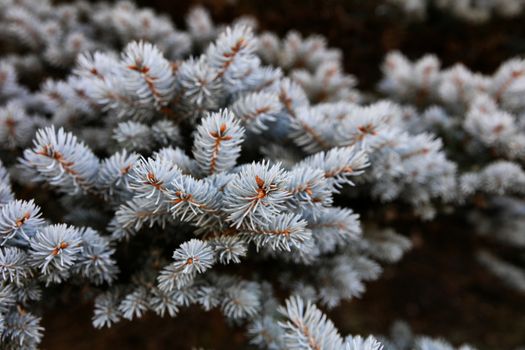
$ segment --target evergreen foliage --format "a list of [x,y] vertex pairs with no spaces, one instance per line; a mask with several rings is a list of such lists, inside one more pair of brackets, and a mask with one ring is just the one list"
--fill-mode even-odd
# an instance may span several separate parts
[[[464,211],[477,231],[524,252],[525,124],[521,119],[525,108],[525,60],[509,59],[491,76],[473,72],[460,64],[443,70],[437,57],[429,55],[413,62],[397,51],[385,57],[380,91],[384,98],[358,92],[355,78],[343,72],[341,53],[318,36],[305,37],[293,31],[281,39],[272,33],[256,33],[246,17],[229,26],[215,25],[204,8],[195,8],[187,15],[187,30],[176,29],[168,18],[128,2],[90,4],[82,1],[59,6],[43,0],[0,1],[1,39],[13,47],[13,57],[0,59],[0,248],[0,338],[5,349],[36,349],[43,335],[39,316],[43,288],[60,283],[86,286],[94,300],[93,327],[102,328],[152,312],[176,318],[179,310],[195,304],[206,310],[218,308],[231,323],[245,325],[251,344],[268,349],[336,349],[359,350],[401,349],[454,349],[449,343],[424,337],[395,339],[405,328],[388,337],[342,335],[322,311],[364,294],[367,282],[380,278],[383,264],[396,263],[411,246],[411,241],[368,212],[356,213],[349,203],[370,202],[379,210],[386,202],[400,205],[416,219],[429,220],[454,210]],[[488,251],[479,252],[479,261],[512,288],[525,291],[525,266]],[[68,72],[64,78],[48,78],[34,91],[20,84],[19,76],[58,68]],[[14,188],[28,188],[35,199],[24,200]],[[487,9],[511,13],[506,0]],[[260,272],[261,262],[274,268]]]

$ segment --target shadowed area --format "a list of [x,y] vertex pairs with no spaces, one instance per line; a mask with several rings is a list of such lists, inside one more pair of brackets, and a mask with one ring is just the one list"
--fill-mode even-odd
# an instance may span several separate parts
[[[458,229],[463,224],[452,221],[441,220],[437,223],[406,226],[403,232],[409,234],[415,246],[399,263],[387,267],[379,280],[367,284],[367,290],[361,299],[354,299],[328,312],[329,316],[343,333],[362,334],[386,334],[394,321],[403,320],[409,323],[415,333],[438,337],[442,336],[455,344],[466,342],[484,349],[511,349],[525,342],[525,306],[522,295],[509,289],[477,263],[474,254],[476,250],[483,242],[467,231]],[[183,308],[176,318],[161,318],[151,313],[133,322],[123,321],[108,329],[96,330],[91,326],[92,304],[74,304],[80,295],[69,293],[67,299],[47,311],[44,315],[43,324],[47,331],[43,341],[42,349],[67,349],[72,342],[78,344],[77,349],[107,348],[118,349],[189,349],[196,347],[219,349],[240,349],[246,346],[244,330],[226,323],[218,309],[208,313],[197,307]]]

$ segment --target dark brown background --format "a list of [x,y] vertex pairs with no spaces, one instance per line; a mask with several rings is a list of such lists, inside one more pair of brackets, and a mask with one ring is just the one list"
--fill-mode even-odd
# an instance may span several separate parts
[[[386,333],[393,320],[405,319],[417,333],[445,337],[457,345],[467,341],[483,349],[509,349],[525,344],[525,296],[509,290],[477,264],[474,257],[475,249],[487,244],[472,234],[462,220],[447,217],[430,224],[419,223],[401,224],[400,231],[412,238],[415,248],[398,264],[386,268],[384,275],[376,282],[369,283],[364,298],[344,304],[328,314],[344,334]],[[414,58],[428,52],[436,53],[446,66],[459,61],[474,69],[490,73],[505,59],[522,53],[525,48],[523,17],[511,20],[496,19],[489,24],[474,25],[458,21],[432,9],[425,23],[408,23],[402,14],[391,11],[385,14],[372,15],[377,7],[377,1],[293,0],[238,1],[232,0],[185,1],[165,0],[142,0],[140,4],[171,15],[178,27],[184,27],[184,15],[193,4],[202,4],[210,10],[214,19],[219,22],[228,22],[242,14],[250,14],[258,19],[261,29],[274,31],[282,35],[293,28],[305,34],[320,33],[327,37],[329,45],[343,49],[345,69],[356,76],[362,89],[373,89],[380,76],[379,65],[387,50],[398,49]],[[44,316],[45,336],[42,349],[185,349],[194,346],[217,349],[241,349],[246,342],[242,328],[227,326],[219,312],[205,313],[197,308],[183,310],[176,319],[162,319],[151,314],[138,321],[130,322],[124,321],[110,329],[96,331],[91,326],[92,304],[81,302],[81,295],[71,293],[60,303],[48,308]]]

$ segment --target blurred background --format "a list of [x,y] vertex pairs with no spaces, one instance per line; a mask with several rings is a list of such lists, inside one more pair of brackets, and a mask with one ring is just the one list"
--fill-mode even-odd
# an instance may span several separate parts
[[[394,213],[398,230],[411,238],[414,248],[397,264],[385,267],[385,272],[379,280],[368,284],[364,296],[327,313],[344,334],[386,334],[394,321],[405,320],[416,333],[445,338],[456,344],[467,342],[482,349],[511,349],[525,342],[525,297],[503,286],[500,281],[478,265],[474,256],[483,239],[468,232],[461,217],[450,217],[430,223],[399,220],[399,213]],[[228,0],[177,1],[171,0],[140,0],[138,4],[171,16],[176,25],[183,28],[185,15],[192,6],[201,5],[209,10],[215,22],[226,23],[241,15],[250,15],[258,21],[260,31],[270,30],[282,36],[294,29],[305,35],[316,33],[326,36],[329,46],[342,49],[346,71],[356,76],[361,90],[373,90],[381,76],[380,65],[387,51],[398,49],[411,58],[417,58],[426,53],[435,53],[446,67],[460,61],[473,70],[490,73],[504,60],[525,52],[525,36],[524,15],[511,19],[495,18],[484,24],[475,24],[460,20],[431,8],[425,21],[412,21],[403,13],[376,0],[268,0],[262,1]],[[162,319],[150,313],[140,320],[120,322],[110,329],[94,330],[91,324],[92,305],[88,303],[74,305],[67,300],[79,300],[78,295],[65,295],[63,305],[56,305],[44,315],[44,326],[47,331],[42,344],[43,349],[70,349],[73,342],[76,349],[189,349],[195,344],[211,349],[240,349],[245,342],[243,330],[227,325],[219,312],[206,313],[198,308],[185,309],[174,319]]]
[[373,88],[380,77],[380,65],[386,52],[390,50],[398,49],[411,58],[417,58],[426,53],[435,53],[442,61],[445,66],[458,62],[462,62],[473,70],[490,73],[505,59],[525,52],[525,28],[522,15],[511,19],[494,17],[486,23],[477,24],[456,18],[430,6],[425,21],[413,20],[404,12],[384,0],[251,0],[197,0],[181,1],[159,0],[137,0],[136,4],[153,8],[158,12],[168,14],[172,17],[177,26],[184,27],[184,17],[192,6],[201,5],[208,9],[216,22],[227,23],[242,15],[249,15],[257,19],[260,29],[275,32],[283,36],[290,30],[296,30],[304,34],[321,34],[327,38],[329,45],[340,48],[343,52],[347,71],[359,78],[360,88]]

